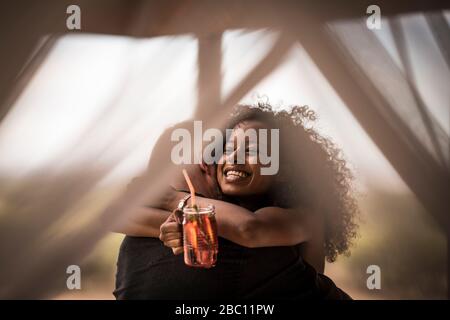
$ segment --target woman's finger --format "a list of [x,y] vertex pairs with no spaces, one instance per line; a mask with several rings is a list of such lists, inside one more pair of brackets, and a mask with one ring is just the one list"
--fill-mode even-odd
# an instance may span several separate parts
[[182,246],[179,247],[173,248],[172,247],[173,254],[176,255],[182,254],[184,250]]
[[180,232],[171,232],[169,233],[160,233],[160,237],[159,235],[160,240],[164,242],[165,241],[177,239],[182,239],[182,233]]
[[167,221],[161,225],[160,230],[161,234],[162,233],[179,232],[181,230],[181,226],[176,222],[169,222]]
[[181,239],[176,239],[172,240],[169,240],[164,242],[164,244],[165,246],[173,248],[180,247],[182,246],[182,242]]

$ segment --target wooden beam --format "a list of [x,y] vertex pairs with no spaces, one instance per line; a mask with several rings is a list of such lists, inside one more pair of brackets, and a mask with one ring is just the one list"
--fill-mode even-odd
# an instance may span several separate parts
[[221,100],[221,86],[222,82],[221,67],[222,54],[221,49],[222,34],[218,34],[200,35],[198,38],[198,83],[197,87],[198,93],[198,98],[195,116],[193,117],[196,119],[203,119],[207,122],[220,106]]
[[[386,100],[371,83],[361,70],[355,64],[347,65],[348,58],[333,44],[335,40],[320,27],[316,26],[314,34],[307,31],[299,31],[299,39],[301,43],[319,69],[342,99],[352,113],[403,179],[444,229],[449,227],[448,213],[450,208],[448,200],[449,182],[449,172],[429,161],[430,157],[418,154],[416,150],[420,145],[412,135],[408,135],[408,142],[398,135],[398,127],[404,128],[402,120],[392,112],[392,108]],[[383,108],[383,114],[380,110],[380,104]],[[426,153],[423,147],[420,153]],[[367,96],[368,91],[373,97]],[[390,112],[387,118],[386,112]]]
[[[144,37],[183,34],[189,33],[198,34],[207,32],[212,33],[221,33],[227,30],[245,28],[251,29],[272,28],[284,28],[291,24],[295,24],[300,13],[314,17],[324,21],[333,21],[339,19],[349,19],[367,17],[366,8],[374,2],[369,0],[331,1],[309,0],[234,0],[222,1],[200,0],[191,1],[179,0],[156,1],[147,1],[146,20],[147,26],[144,32],[138,35]],[[450,6],[439,0],[420,1],[400,0],[394,1],[380,0],[375,3],[381,8],[381,15],[385,17],[414,12],[428,12],[442,10]],[[84,31],[98,33],[110,29],[117,29],[100,10],[97,17],[92,13],[89,17],[89,28]],[[166,12],[170,12],[176,18],[166,23]]]
[[294,44],[293,38],[289,35],[281,34],[270,50],[257,66],[255,66],[225,99],[222,104],[222,109],[229,109],[235,105],[252,89],[261,81],[272,72],[273,72],[292,47]]
[[431,13],[424,14],[428,25],[446,63],[448,68],[450,69],[450,28],[448,23],[445,18],[444,14],[441,12],[435,12]]
[[[407,51],[406,41],[404,31],[399,17],[394,17],[389,21],[396,49],[399,55],[405,76],[404,79],[415,101],[417,109],[436,154],[437,159],[444,168],[449,168],[449,164],[446,157],[443,152],[439,139],[440,136],[446,137],[447,142],[448,140],[448,136],[439,124],[429,112],[414,82],[413,67]],[[385,56],[390,58],[389,53]],[[380,44],[380,48],[384,48]]]

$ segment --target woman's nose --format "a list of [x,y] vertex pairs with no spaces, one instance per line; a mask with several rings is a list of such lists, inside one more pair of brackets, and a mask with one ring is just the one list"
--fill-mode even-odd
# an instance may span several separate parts
[[228,149],[225,153],[225,158],[227,163],[240,164],[245,164],[246,160],[246,156],[245,152],[241,152],[241,148],[238,147],[237,149],[229,150]]
[[225,150],[225,159],[226,163],[234,163],[237,157],[237,150],[233,149],[232,150],[228,149],[229,150]]

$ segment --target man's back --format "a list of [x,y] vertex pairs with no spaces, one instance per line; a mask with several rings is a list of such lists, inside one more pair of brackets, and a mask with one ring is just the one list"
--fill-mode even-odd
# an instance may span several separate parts
[[295,247],[278,247],[251,249],[243,247],[222,238],[219,239],[219,252],[217,264],[214,268],[207,269],[188,267],[184,263],[182,254],[177,256],[158,239],[153,238],[130,237],[126,236],[121,247],[118,262],[118,271],[116,277],[116,288],[114,295],[119,299],[189,299],[252,298],[267,294],[265,287],[278,276],[277,282],[280,289],[272,287],[270,295],[279,296],[287,292],[287,279],[283,280],[285,270],[296,269],[301,272],[305,267]]

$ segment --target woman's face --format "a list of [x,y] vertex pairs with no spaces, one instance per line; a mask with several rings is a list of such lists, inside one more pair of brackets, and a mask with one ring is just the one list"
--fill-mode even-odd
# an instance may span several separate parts
[[[217,180],[223,194],[231,196],[245,196],[258,195],[266,193],[275,181],[275,175],[261,175],[261,164],[258,158],[259,148],[258,144],[267,144],[267,149],[270,154],[271,150],[270,128],[263,122],[254,120],[248,120],[240,123],[234,128],[232,133],[227,142],[228,148],[234,151],[223,155],[217,167]],[[237,145],[242,139],[238,139],[238,132],[235,130],[239,128],[245,131],[249,129],[255,129],[259,139],[258,129],[267,129],[268,133],[267,138],[268,141],[252,141],[246,140],[245,144]],[[237,164],[237,153],[241,148],[245,148],[245,164]]]

